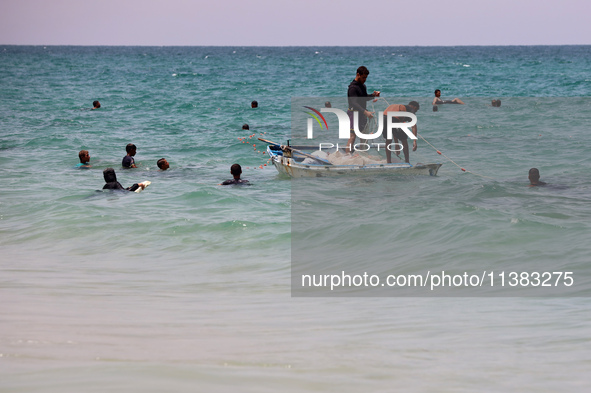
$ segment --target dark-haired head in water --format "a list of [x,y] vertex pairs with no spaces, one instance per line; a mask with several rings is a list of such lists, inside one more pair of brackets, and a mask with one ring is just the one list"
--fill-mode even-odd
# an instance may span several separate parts
[[136,191],[139,187],[144,188],[143,183],[142,185],[134,184],[128,188],[124,188],[117,180],[114,168],[107,168],[103,171],[104,179],[106,183],[103,188],[104,189],[117,190]]
[[92,107],[93,111],[95,109],[99,109],[101,106],[99,101],[94,101],[93,104],[93,109]]
[[243,124],[242,129],[243,130],[249,130],[249,125],[247,124]]
[[165,158],[162,158],[158,160],[157,163],[158,168],[162,170],[163,171],[167,170],[169,168],[169,164]]
[[251,108],[258,108],[258,102],[255,100],[251,102]]
[[233,179],[224,181],[221,185],[245,184],[248,184],[249,182],[248,180],[244,180],[240,178],[242,172],[241,167],[239,164],[233,164],[231,167],[230,173],[233,175]]
[[528,177],[530,181],[530,187],[533,186],[541,186],[546,185],[546,183],[539,180],[540,178],[540,174],[538,169],[536,168],[531,168],[529,171]]

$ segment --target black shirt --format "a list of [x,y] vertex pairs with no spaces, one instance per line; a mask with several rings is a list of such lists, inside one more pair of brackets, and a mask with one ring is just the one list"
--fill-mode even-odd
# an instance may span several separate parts
[[124,188],[119,182],[115,181],[116,182],[112,182],[106,183],[103,189],[118,190],[134,191],[138,189],[140,187],[137,183],[127,188]]
[[347,94],[348,98],[349,109],[360,112],[360,115],[363,115],[363,113],[366,109],[366,102],[372,99],[372,96],[368,95],[366,87],[363,83],[353,80],[349,85]]
[[225,185],[245,185],[249,184],[249,181],[244,179],[229,179],[231,180],[227,180],[220,184]]
[[127,168],[131,168],[133,164],[135,164],[134,158],[131,156],[127,155],[123,158],[122,162],[122,166]]

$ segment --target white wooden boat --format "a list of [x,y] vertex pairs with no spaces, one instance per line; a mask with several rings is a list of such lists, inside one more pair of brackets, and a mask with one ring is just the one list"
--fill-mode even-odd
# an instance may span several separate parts
[[380,175],[384,174],[399,175],[424,175],[435,176],[442,164],[438,163],[412,165],[408,163],[386,163],[362,165],[334,165],[324,159],[313,156],[303,151],[287,146],[281,146],[266,140],[260,139],[270,145],[267,148],[267,152],[271,161],[279,173],[288,175],[295,178],[310,177],[318,177],[344,175]]

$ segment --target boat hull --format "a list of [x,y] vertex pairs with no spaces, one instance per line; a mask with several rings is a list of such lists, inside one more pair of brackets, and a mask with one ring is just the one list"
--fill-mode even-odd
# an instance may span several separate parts
[[284,174],[295,178],[314,177],[336,176],[349,175],[357,176],[380,175],[386,174],[391,175],[421,175],[436,176],[438,171],[442,164],[437,163],[429,164],[419,164],[413,165],[406,163],[378,164],[366,165],[334,165],[312,164],[306,164],[299,162],[292,158],[283,156],[280,152],[269,147],[267,151],[271,159],[273,164],[280,174]]

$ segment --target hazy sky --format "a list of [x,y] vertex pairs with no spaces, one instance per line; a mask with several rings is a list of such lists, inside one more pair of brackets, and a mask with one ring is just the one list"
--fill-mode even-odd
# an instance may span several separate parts
[[358,45],[381,46],[418,45],[484,45],[591,44],[591,0],[546,1],[542,0],[335,0],[210,0],[0,0],[0,44],[71,45],[216,45],[247,46],[334,45],[343,46]]

